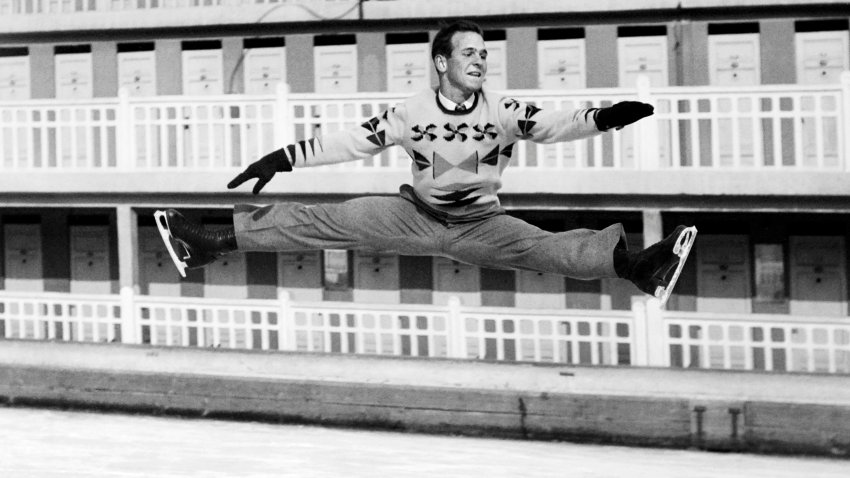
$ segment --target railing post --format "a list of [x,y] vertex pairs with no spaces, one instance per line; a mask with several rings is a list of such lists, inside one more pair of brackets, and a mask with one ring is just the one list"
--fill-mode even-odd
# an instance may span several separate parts
[[279,340],[279,349],[285,351],[296,351],[295,328],[294,316],[291,306],[291,296],[289,292],[281,288],[277,288],[277,293],[279,308],[278,330]]
[[277,84],[276,90],[274,116],[274,143],[277,148],[285,146],[294,142],[294,125],[292,124],[289,103],[289,87],[288,83],[282,82]]
[[141,335],[137,329],[138,324],[136,319],[135,306],[135,293],[132,288],[124,287],[120,289],[121,333],[121,343],[130,344],[139,344]]
[[[632,137],[635,144],[633,145],[636,157],[637,168],[643,170],[655,170],[659,169],[659,156],[658,121],[657,116],[654,115],[637,122],[635,126],[635,133]],[[651,93],[651,86],[649,77],[646,75],[639,75],[636,81],[637,93],[637,97],[639,101],[655,106]]]
[[850,172],[850,158],[847,157],[850,155],[850,71],[843,71],[840,77],[841,83],[842,109],[841,116],[841,126],[844,132],[843,134],[839,133],[842,143],[839,152],[840,157],[844,160],[844,167],[845,171]]
[[660,301],[655,298],[649,298],[645,302],[646,335],[645,335],[647,358],[647,366],[656,367],[664,367],[668,366],[665,359],[665,352],[664,348],[667,342],[664,328],[662,311]]
[[631,309],[633,316],[634,325],[632,333],[634,348],[634,365],[644,367],[649,365],[646,309],[644,301],[640,300],[633,300]]
[[138,343],[141,336],[139,332],[135,308],[134,299],[139,290],[138,231],[138,214],[130,205],[119,205],[116,209],[116,214],[118,237],[119,282],[120,290],[121,312],[121,329],[122,343]]
[[450,358],[455,358],[459,359],[466,358],[464,328],[463,319],[461,313],[461,308],[462,304],[460,298],[456,296],[450,296],[447,303],[448,309],[448,319],[447,330],[449,334],[449,349],[448,354]]
[[116,113],[116,169],[121,170],[132,170],[135,147],[132,120],[132,112],[129,100],[129,90],[125,87],[119,88],[118,105]]

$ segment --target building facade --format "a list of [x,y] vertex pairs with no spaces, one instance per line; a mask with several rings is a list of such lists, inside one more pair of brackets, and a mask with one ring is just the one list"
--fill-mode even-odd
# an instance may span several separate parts
[[[637,98],[655,104],[656,114],[631,128],[583,142],[546,146],[523,143],[506,175],[501,199],[508,212],[553,232],[623,222],[633,247],[654,243],[679,224],[697,225],[701,235],[664,317],[829,325],[825,348],[830,371],[850,370],[848,327],[850,208],[850,49],[847,6],[839,2],[767,2],[754,8],[745,2],[607,2],[604,12],[593,2],[470,2],[354,1],[70,2],[0,0],[0,244],[0,292],[11,301],[31,293],[146,298],[203,304],[205,300],[275,300],[357,307],[361,305],[499,307],[525,314],[632,311],[645,297],[622,280],[579,281],[537,273],[487,270],[443,259],[332,251],[233,255],[181,280],[161,245],[151,215],[156,208],[178,206],[206,224],[227,224],[235,202],[338,201],[367,194],[394,194],[409,175],[410,159],[393,149],[370,161],[280,174],[258,197],[224,188],[229,179],[263,154],[296,140],[359,124],[416,91],[437,83],[428,55],[439,21],[463,16],[482,24],[489,53],[488,85],[544,107],[573,108]],[[793,344],[795,332],[771,336],[775,327],[764,325],[765,342]],[[816,331],[803,338],[812,370],[816,369]],[[9,321],[0,336],[39,336]],[[707,348],[710,326],[707,322],[688,332]],[[741,325],[747,343],[758,342],[754,328]],[[682,364],[682,346],[666,360]],[[674,339],[672,323],[659,333]],[[735,342],[727,326],[722,341]]]

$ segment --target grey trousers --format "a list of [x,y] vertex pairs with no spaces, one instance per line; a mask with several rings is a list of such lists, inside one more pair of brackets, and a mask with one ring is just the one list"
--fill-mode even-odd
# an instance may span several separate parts
[[618,243],[625,245],[625,234],[621,224],[615,224],[600,231],[580,229],[556,233],[548,232],[504,213],[474,222],[455,224],[443,224],[403,197],[363,197],[340,203],[305,205],[297,203],[279,203],[267,206],[237,205],[234,209],[234,224],[239,251],[298,251],[328,249],[343,249],[392,253],[415,256],[442,256],[462,262],[488,268],[525,270],[558,274],[577,279],[596,279],[616,277],[613,265],[613,250]]

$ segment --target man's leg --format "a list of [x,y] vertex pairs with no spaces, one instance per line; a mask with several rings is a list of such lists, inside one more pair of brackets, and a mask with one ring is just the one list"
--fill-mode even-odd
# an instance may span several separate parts
[[550,233],[505,214],[473,224],[456,226],[451,229],[452,239],[447,251],[450,256],[458,260],[490,268],[510,268],[555,273],[578,279],[595,279],[619,277],[633,282],[639,289],[662,300],[662,305],[670,295],[696,236],[696,228],[680,226],[664,239],[644,250],[633,252],[627,250],[624,231],[619,223],[599,231],[580,229],[558,233]]
[[266,206],[237,205],[234,210],[234,224],[239,251],[286,251],[332,249],[368,250],[410,255],[429,255],[437,253],[444,227],[416,209],[412,203],[400,197],[363,197],[339,203],[308,205],[296,203],[282,203]]
[[600,231],[581,229],[555,233],[545,231],[522,220],[503,214],[476,223],[455,225],[450,228],[451,241],[446,247],[446,254],[457,260],[485,267],[501,269],[507,268],[559,274],[576,279],[594,279],[617,277],[613,261],[613,250],[618,247],[625,247],[625,235],[622,225],[616,224]]
[[205,266],[225,254],[240,251],[295,251],[339,248],[344,249],[381,251],[409,255],[430,255],[439,253],[440,240],[445,228],[431,218],[417,210],[413,204],[399,197],[365,197],[335,204],[304,205],[297,203],[282,203],[266,206],[237,205],[234,209],[233,227],[209,229],[188,220],[175,210],[156,211],[155,219],[166,246],[180,274],[185,276],[185,270]]

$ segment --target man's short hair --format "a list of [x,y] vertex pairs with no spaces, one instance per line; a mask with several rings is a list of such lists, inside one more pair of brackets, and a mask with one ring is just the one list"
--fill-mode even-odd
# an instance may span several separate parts
[[467,31],[477,33],[483,37],[483,31],[479,25],[473,22],[465,20],[458,20],[449,24],[443,25],[436,35],[432,43],[431,54],[432,59],[438,55],[442,55],[447,58],[451,56],[453,46],[452,43],[452,38],[455,33]]

